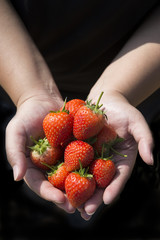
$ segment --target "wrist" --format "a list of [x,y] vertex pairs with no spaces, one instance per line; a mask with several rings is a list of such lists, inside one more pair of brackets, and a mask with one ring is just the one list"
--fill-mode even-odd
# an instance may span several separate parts
[[43,101],[51,103],[52,102],[56,103],[58,110],[63,104],[63,100],[60,93],[58,89],[54,83],[54,82],[52,79],[53,82],[49,84],[50,83],[40,84],[40,83],[37,85],[31,86],[24,91],[22,91],[17,100],[16,104],[17,109],[25,102],[30,99],[35,99],[38,101]]
[[93,101],[97,101],[98,98],[101,92],[103,91],[104,93],[102,97],[101,102],[106,104],[109,105],[107,104],[112,104],[112,103],[120,101],[120,102],[129,103],[129,102],[125,96],[119,91],[115,90],[117,89],[109,88],[105,89],[104,87],[100,86],[101,87],[95,86],[91,89],[91,90],[88,96],[88,99],[92,99]]

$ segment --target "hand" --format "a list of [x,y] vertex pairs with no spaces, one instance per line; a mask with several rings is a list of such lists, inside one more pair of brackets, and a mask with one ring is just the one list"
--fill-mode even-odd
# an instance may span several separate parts
[[42,122],[45,116],[49,111],[54,110],[58,110],[63,104],[62,99],[54,99],[47,97],[49,96],[41,95],[32,97],[31,97],[23,102],[18,108],[15,116],[10,122],[7,127],[6,132],[6,149],[8,160],[13,168],[14,175],[14,179],[18,181],[23,178],[29,187],[37,194],[44,199],[55,203],[66,211],[69,212],[74,212],[75,210],[68,201],[66,197],[63,192],[53,187],[45,177],[43,173],[34,166],[31,161],[29,155],[29,150],[28,146],[30,146],[34,143],[31,142],[30,136],[32,136],[36,139],[43,136]]
[[[114,156],[116,166],[117,170],[116,174],[113,180],[110,184],[105,190],[97,189],[95,193],[92,198],[87,201],[79,210],[83,219],[89,220],[91,216],[97,209],[104,200],[104,204],[109,204],[113,202],[119,195],[123,189],[132,172],[136,159],[138,149],[140,154],[144,162],[148,164],[153,164],[152,150],[153,142],[152,136],[148,126],[144,118],[140,112],[134,107],[130,105],[126,99],[120,94],[116,93],[105,93],[101,101],[103,104],[108,119],[108,123],[112,125],[115,129],[119,136],[125,139],[124,143],[119,144],[118,151],[123,154],[127,154],[127,158],[122,157],[118,156]],[[95,100],[96,103],[95,95],[90,95],[89,98]]]

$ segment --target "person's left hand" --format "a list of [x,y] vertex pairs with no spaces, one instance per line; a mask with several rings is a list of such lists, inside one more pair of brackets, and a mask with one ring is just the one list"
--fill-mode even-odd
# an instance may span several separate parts
[[[103,107],[105,107],[105,111],[108,119],[108,123],[114,127],[116,131],[119,136],[126,140],[118,145],[118,151],[123,154],[127,154],[127,158],[116,155],[114,159],[117,171],[115,177],[106,189],[97,189],[95,193],[79,210],[83,219],[89,220],[103,201],[107,205],[111,203],[119,196],[123,189],[127,181],[130,177],[135,163],[138,149],[144,162],[148,164],[153,164],[152,149],[153,145],[153,141],[151,133],[147,124],[144,118],[140,112],[136,108],[129,104],[125,98],[119,94],[114,93],[114,94],[105,93],[101,101],[103,103]],[[96,102],[97,99],[93,98]],[[92,96],[89,97],[92,99]]]

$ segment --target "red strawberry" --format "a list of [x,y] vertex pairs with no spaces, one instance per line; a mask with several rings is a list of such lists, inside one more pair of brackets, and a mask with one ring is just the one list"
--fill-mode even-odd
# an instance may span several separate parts
[[[94,147],[96,151],[97,151],[99,155],[100,154],[102,153],[102,147],[104,143],[107,144],[111,145],[110,146],[114,144],[114,143],[117,138],[117,134],[113,127],[109,125],[106,122],[104,126],[97,136],[96,142],[94,143]],[[104,151],[105,153],[105,148]]]
[[66,103],[65,109],[69,111],[70,114],[74,117],[76,113],[79,109],[81,107],[86,104],[84,100],[78,99],[73,99],[69,101]]
[[107,157],[108,156],[110,155],[110,150],[111,150],[117,154],[124,157],[127,157],[127,155],[124,155],[116,151],[113,147],[116,144],[124,141],[124,139],[119,137],[118,136],[116,132],[112,126],[106,123],[105,124],[104,126],[97,136],[96,141],[93,145],[94,148],[100,156],[101,152],[102,154],[102,146],[104,146],[103,153],[103,155]]
[[91,174],[87,174],[87,171],[81,167],[82,168],[78,171],[80,172],[73,172],[68,175],[65,181],[65,190],[68,198],[73,207],[77,208],[87,201],[93,194],[95,190],[96,186],[95,180]]
[[66,168],[65,164],[64,163],[60,163],[55,166],[50,167],[52,172],[48,173],[48,179],[51,184],[55,187],[61,190],[64,190],[65,188],[65,180],[69,173]]
[[90,166],[90,173],[94,176],[97,186],[101,188],[106,188],[109,184],[113,178],[115,174],[116,170],[115,164],[114,164],[112,160],[108,159],[100,158],[93,161]]
[[90,164],[94,157],[94,151],[93,147],[89,144],[80,140],[75,140],[77,141],[72,141],[66,148],[64,154],[64,161],[66,165],[66,167],[68,171],[72,171],[76,170],[80,168],[79,160],[81,161],[82,167],[85,167],[89,165]]
[[102,92],[98,100],[96,105],[92,104],[91,105],[91,101],[87,101],[87,104],[79,109],[75,115],[74,119],[73,128],[73,134],[75,137],[76,138],[80,140],[84,140],[92,137],[98,134],[103,127],[105,122],[105,119],[103,111],[99,110],[102,105],[99,106],[99,102],[103,94],[103,92]]
[[42,163],[45,163],[49,165],[53,165],[57,163],[61,158],[63,153],[61,146],[57,147],[51,147],[46,138],[42,139],[39,139],[39,141],[37,141],[32,138],[35,144],[33,147],[30,147],[31,151],[30,153],[30,157],[33,163],[38,167],[45,170],[48,170],[48,167],[43,165]]
[[69,140],[69,139],[72,135],[73,123],[73,116],[69,114],[67,110],[65,110],[65,102],[62,111],[55,112],[51,112],[48,114],[46,116],[43,121],[43,128],[46,136],[51,146],[53,146],[57,147],[58,145],[65,144],[65,142]]

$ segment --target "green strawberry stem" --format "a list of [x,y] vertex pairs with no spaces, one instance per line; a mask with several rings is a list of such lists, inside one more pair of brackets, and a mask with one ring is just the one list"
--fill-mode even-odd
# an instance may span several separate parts
[[55,170],[55,166],[48,165],[47,163],[41,161],[41,165],[42,164],[47,167],[53,171]]
[[114,140],[107,143],[104,143],[102,147],[104,146],[105,151],[103,150],[104,151],[103,154],[104,157],[104,153],[108,158],[109,153],[110,155],[110,150],[116,154],[123,157],[127,157],[128,156],[120,153],[116,150],[114,150],[116,149],[112,147],[114,146],[118,143],[120,143],[124,141],[124,138],[121,138],[117,136],[118,137]]
[[94,111],[97,112],[103,105],[102,103],[99,107],[99,103],[101,99],[104,92],[101,92],[101,93],[96,104]]
[[123,157],[127,157],[127,155],[123,154],[122,154],[116,150],[112,147],[110,147],[111,150],[118,155]]
[[66,107],[67,98],[66,96],[62,109],[61,112],[66,112],[65,105]]
[[101,158],[103,159],[104,155],[103,157],[104,153],[104,149],[105,145],[104,143],[102,146]]
[[53,174],[62,166],[63,162],[61,163],[59,162],[55,165],[51,165],[53,166],[46,164],[48,163],[42,162],[40,163],[42,164],[52,170],[50,171],[52,172],[48,173],[48,175],[52,175]]
[[88,173],[89,167],[85,168],[82,167],[82,163],[81,162],[79,158],[79,160],[80,167],[79,171],[75,171],[76,174],[77,172],[80,176],[88,178],[92,178],[93,176],[93,175]]
[[65,109],[65,108],[67,101],[67,97],[66,97],[63,105],[62,110],[54,111],[50,111],[50,113],[54,113],[65,112],[69,114],[69,110]]
[[38,141],[33,138],[33,136],[30,136],[30,138],[33,142],[34,144],[38,144]]
[[106,143],[105,145],[105,142],[102,146],[101,159],[106,160],[112,160],[113,155],[105,157],[104,156],[104,151]]
[[103,110],[100,110],[100,109],[103,105],[104,104],[99,105],[99,103],[101,99],[104,92],[101,92],[101,93],[95,106],[95,104],[92,104],[92,100],[87,101],[89,100],[87,100],[86,105],[86,107],[90,108],[93,112],[97,114],[97,113],[100,114],[104,114]]

